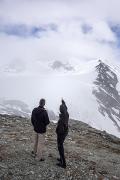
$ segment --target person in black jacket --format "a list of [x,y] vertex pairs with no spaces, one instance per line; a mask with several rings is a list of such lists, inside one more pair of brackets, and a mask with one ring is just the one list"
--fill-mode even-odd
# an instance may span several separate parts
[[[48,114],[44,107],[45,105],[45,99],[41,99],[38,107],[34,108],[32,112],[31,119],[32,124],[34,128],[35,134],[35,138],[34,151],[33,149],[32,154],[33,154],[35,158],[37,154],[38,156],[38,157],[40,161],[44,161],[43,154],[43,153],[45,146],[45,138],[46,128],[49,123],[50,123],[49,119]],[[38,144],[38,140],[39,138],[39,142]],[[37,152],[38,149],[38,154]]]
[[62,104],[60,106],[60,110],[59,119],[56,130],[57,136],[57,144],[60,157],[61,158],[57,158],[57,161],[58,159],[59,163],[57,163],[57,165],[63,168],[66,168],[66,162],[64,154],[64,148],[63,144],[68,133],[68,125],[69,115],[67,109],[67,107],[64,100],[62,100]]

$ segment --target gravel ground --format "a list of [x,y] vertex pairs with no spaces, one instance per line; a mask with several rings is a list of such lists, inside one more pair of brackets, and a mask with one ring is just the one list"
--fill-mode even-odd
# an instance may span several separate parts
[[52,123],[48,126],[48,130],[46,134],[46,158],[44,162],[41,162],[33,158],[31,155],[34,139],[34,132],[29,119],[19,117],[4,115],[0,115],[0,180],[54,180],[52,179],[59,180],[120,180],[120,139],[101,131],[92,128],[85,123],[72,120],[70,122],[69,134],[64,144],[65,148],[65,152],[67,163],[67,168],[63,169],[56,166],[58,154],[57,150],[56,141],[56,136],[55,132],[56,124]]

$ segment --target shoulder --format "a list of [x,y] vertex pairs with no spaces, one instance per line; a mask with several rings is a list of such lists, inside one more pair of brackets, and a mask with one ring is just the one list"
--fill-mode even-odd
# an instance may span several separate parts
[[37,108],[36,112],[37,110],[38,112],[39,113],[45,115],[47,114],[47,110],[44,108]]
[[32,113],[35,113],[37,111],[37,107],[35,107],[32,111]]
[[43,110],[44,114],[48,114],[48,111],[45,109]]

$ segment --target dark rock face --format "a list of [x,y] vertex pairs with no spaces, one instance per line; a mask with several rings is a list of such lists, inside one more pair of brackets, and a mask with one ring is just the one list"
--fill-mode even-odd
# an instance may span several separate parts
[[98,73],[98,75],[95,81],[94,80],[94,85],[96,85],[96,87],[97,88],[93,89],[93,96],[94,94],[96,98],[99,105],[98,111],[99,109],[99,111],[103,116],[108,115],[108,116],[112,121],[118,130],[119,131],[120,131],[120,127],[118,123],[119,121],[120,123],[120,96],[116,88],[117,84],[118,84],[118,80],[117,76],[110,68],[110,67],[101,61],[99,61],[99,65],[97,67],[96,65],[96,70]]

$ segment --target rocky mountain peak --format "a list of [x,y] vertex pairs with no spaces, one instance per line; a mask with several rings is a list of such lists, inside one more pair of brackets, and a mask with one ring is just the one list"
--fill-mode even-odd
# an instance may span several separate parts
[[120,132],[120,97],[119,93],[117,89],[117,85],[119,81],[118,80],[117,75],[111,69],[108,65],[104,63],[100,60],[98,65],[96,66],[96,70],[98,74],[96,79],[94,82],[95,87],[92,92],[94,96],[95,96],[98,103],[98,109],[100,113],[104,116],[108,116],[112,121],[113,123],[116,127],[119,132]]

